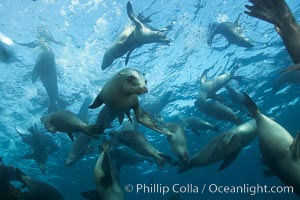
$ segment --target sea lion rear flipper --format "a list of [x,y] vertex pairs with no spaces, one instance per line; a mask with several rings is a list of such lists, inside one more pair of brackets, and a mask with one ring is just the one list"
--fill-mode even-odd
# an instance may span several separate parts
[[68,137],[72,140],[73,143],[74,141],[74,137],[72,133],[67,133]]
[[223,170],[224,169],[230,165],[237,157],[241,150],[240,150],[236,152],[235,152],[230,155],[226,157],[220,166],[218,170],[219,171]]
[[216,30],[218,26],[218,24],[216,23],[210,23],[209,26],[208,31],[209,29],[207,36],[207,43],[210,47],[211,45],[213,40],[215,35],[216,35]]
[[90,190],[92,191],[88,191],[82,192],[80,193],[82,197],[86,198],[84,199],[95,200],[102,200],[102,199],[99,194],[96,190]]
[[84,133],[94,138],[99,138],[99,134],[104,134],[104,132],[102,131],[104,131],[102,127],[98,125],[88,125],[85,130]]
[[126,56],[125,63],[126,67],[129,61],[130,55],[139,45],[135,45],[130,49],[132,50],[129,50]]
[[292,153],[292,157],[296,162],[300,157],[300,134],[299,132],[295,138],[294,138],[293,142],[290,147],[291,155]]
[[257,115],[261,112],[258,109],[257,105],[255,103],[249,96],[249,95],[244,92],[244,94],[243,92],[245,98],[243,100],[243,104],[247,109],[250,113],[252,117],[258,116]]
[[129,18],[135,25],[136,26],[139,28],[142,27],[142,23],[134,16],[132,5],[130,1],[128,1],[127,4],[127,14]]
[[92,104],[87,108],[92,109],[94,109],[99,107],[104,103],[99,93],[96,98]]

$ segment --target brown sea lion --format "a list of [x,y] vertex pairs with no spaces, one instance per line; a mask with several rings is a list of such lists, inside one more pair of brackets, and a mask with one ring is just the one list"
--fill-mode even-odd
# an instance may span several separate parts
[[287,130],[273,120],[263,114],[258,110],[257,106],[245,92],[245,105],[252,115],[256,121],[259,141],[259,145],[261,153],[264,159],[268,165],[277,176],[285,185],[293,187],[293,191],[300,196],[300,136],[300,132],[294,139]]
[[182,117],[181,121],[182,121],[185,128],[190,129],[196,134],[199,135],[199,131],[206,130],[212,130],[217,132],[219,131],[219,127],[208,122],[198,117],[194,116],[188,116],[190,117],[185,116],[187,117]]
[[292,59],[295,64],[300,62],[300,27],[292,13],[290,9],[284,0],[248,0],[254,5],[246,5],[246,7],[249,11],[244,12],[249,15],[260,19],[270,23],[274,25],[277,32],[281,37],[288,52]]
[[240,13],[234,23],[230,22],[215,23],[211,23],[209,26],[208,45],[212,46],[211,45],[215,35],[220,34],[224,36],[227,40],[228,42],[228,46],[231,44],[235,44],[239,46],[249,48],[253,47],[253,43],[252,45],[250,39],[245,36],[242,29],[241,30],[239,19],[241,15]]
[[111,45],[105,53],[103,59],[101,67],[103,70],[107,68],[112,64],[114,60],[122,56],[127,53],[125,63],[127,66],[131,52],[137,48],[145,44],[154,43],[158,43],[169,44],[170,40],[163,34],[162,30],[158,30],[142,22],[139,18],[134,15],[131,3],[128,0],[127,7],[127,13],[130,20],[135,24],[127,27],[119,36],[112,46]]
[[27,187],[29,191],[23,194],[24,198],[21,199],[39,200],[43,199],[44,200],[63,200],[64,198],[57,189],[47,183],[43,182],[33,179],[22,172],[20,169],[16,168],[15,171],[15,175],[17,180],[21,182]]
[[172,150],[178,158],[179,164],[182,168],[183,167],[187,166],[189,159],[189,153],[187,149],[187,143],[186,136],[184,130],[181,126],[176,123],[172,122],[170,122],[166,123],[166,125],[169,129],[172,134],[173,135],[168,135],[167,138],[168,142],[171,144],[171,148]]
[[146,138],[143,134],[135,130],[125,130],[127,131],[123,131],[116,133],[114,137],[116,137],[119,142],[131,148],[138,153],[144,156],[146,156],[154,158],[157,164],[161,169],[165,164],[170,163],[171,158],[170,157],[165,155],[156,149]]
[[124,195],[120,186],[118,174],[111,161],[109,153],[109,147],[107,143],[103,144],[103,150],[101,154],[99,156],[94,168],[94,180],[96,184],[97,191],[92,191],[82,192],[81,195],[86,198],[88,199],[109,200],[122,200],[124,199]]
[[223,160],[223,162],[218,170],[221,170],[225,168],[233,162],[236,158],[242,149],[252,141],[257,135],[257,129],[256,124],[254,120],[249,120],[251,121],[246,122],[227,131],[218,135],[213,138],[202,148],[194,155],[191,158],[187,167],[186,168],[182,168],[179,172],[185,171],[194,167],[201,167],[209,165],[217,162]]
[[95,137],[98,137],[99,134],[102,134],[101,128],[100,128],[96,125],[89,125],[82,121],[78,116],[71,112],[66,110],[60,110],[62,111],[57,111],[45,116],[41,117],[41,121],[44,125],[47,130],[52,133],[60,132],[64,132],[67,133],[71,140],[74,141],[74,137],[73,137],[72,133],[77,132],[81,132],[87,135]]
[[104,85],[102,89],[94,101],[89,107],[91,109],[97,108],[103,104],[103,103],[109,107],[122,113],[125,113],[130,120],[130,110],[133,109],[136,118],[138,122],[149,128],[153,129],[155,131],[166,134],[169,134],[167,129],[156,122],[144,111],[140,105],[138,97],[139,95],[147,92],[146,81],[144,77],[138,70],[131,68],[125,68],[116,74],[107,81]]

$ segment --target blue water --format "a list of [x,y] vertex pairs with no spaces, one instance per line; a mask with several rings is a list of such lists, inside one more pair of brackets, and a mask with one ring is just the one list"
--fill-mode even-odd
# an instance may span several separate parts
[[[234,125],[205,116],[194,107],[200,76],[204,70],[210,68],[209,76],[227,71],[234,62],[239,63],[240,67],[235,74],[243,77],[241,82],[232,81],[230,85],[238,90],[247,92],[258,104],[262,112],[275,119],[294,136],[299,129],[298,116],[300,112],[299,99],[299,84],[288,85],[275,95],[270,89],[280,70],[293,64],[280,38],[270,24],[243,14],[240,20],[244,33],[254,42],[254,48],[248,49],[232,45],[222,51],[215,47],[226,47],[227,41],[221,37],[216,37],[211,48],[206,43],[209,22],[235,21],[238,15],[244,11],[247,1],[221,0],[208,1],[196,12],[199,1],[163,0],[144,1],[132,0],[134,11],[150,15],[154,13],[151,25],[158,28],[173,24],[172,29],[166,34],[172,41],[170,46],[154,44],[145,45],[132,53],[129,65],[142,71],[148,81],[149,93],[141,95],[142,104],[154,102],[156,98],[170,91],[173,98],[159,113],[167,122],[180,114],[197,115],[221,126],[221,131],[227,130]],[[48,27],[55,39],[65,45],[51,44],[55,54],[58,73],[58,84],[60,97],[69,103],[67,109],[77,113],[86,95],[95,97],[107,79],[121,69],[125,67],[124,63],[125,57],[117,59],[112,66],[104,71],[100,70],[104,52],[129,22],[125,9],[127,1],[91,0],[82,1],[48,0],[27,1],[3,0],[0,3],[0,31],[19,43],[28,43],[36,40],[36,28],[41,25]],[[34,123],[38,123],[41,116],[47,114],[47,94],[40,81],[32,84],[31,75],[37,55],[37,49],[16,45],[15,53],[18,61],[10,63],[0,63],[0,86],[1,90],[0,119],[0,152],[6,164],[18,167],[33,178],[47,182],[55,187],[68,199],[81,199],[80,192],[96,188],[93,181],[93,168],[99,154],[97,150],[71,167],[66,167],[63,163],[71,146],[71,142],[64,133],[52,135],[60,146],[60,150],[49,157],[46,174],[42,175],[34,161],[20,159],[20,155],[29,148],[14,131],[14,124],[25,129]],[[185,185],[190,184],[199,188],[199,192],[183,192],[181,199],[299,199],[296,195],[288,194],[230,194],[213,193],[206,190],[201,194],[203,186],[208,187],[212,184],[230,186],[256,185],[283,186],[276,177],[265,178],[263,174],[264,167],[261,163],[261,155],[258,148],[258,142],[256,138],[238,157],[229,167],[222,171],[217,171],[219,163],[201,168],[194,168],[182,174],[177,174],[177,168],[168,166],[160,170],[157,166],[146,163],[123,167],[120,173],[121,188],[131,183],[134,187],[138,184],[159,184],[170,188],[175,184]],[[210,131],[204,132],[197,136],[187,130],[188,149],[191,156],[216,134]],[[166,154],[173,155],[165,137],[146,128],[140,128],[155,147]],[[125,199],[168,199],[170,192],[165,195],[134,191],[128,194],[124,189]],[[300,7],[298,1],[286,0],[299,22]],[[90,123],[95,122],[97,111],[90,111]],[[246,115],[238,113],[244,120],[249,119]],[[101,141],[94,140],[94,146],[100,145]],[[220,92],[226,95],[225,89]]]

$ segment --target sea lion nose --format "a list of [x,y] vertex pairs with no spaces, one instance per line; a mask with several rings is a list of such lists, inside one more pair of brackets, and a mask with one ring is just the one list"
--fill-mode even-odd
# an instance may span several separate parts
[[144,93],[147,93],[148,92],[148,88],[146,87],[143,88]]

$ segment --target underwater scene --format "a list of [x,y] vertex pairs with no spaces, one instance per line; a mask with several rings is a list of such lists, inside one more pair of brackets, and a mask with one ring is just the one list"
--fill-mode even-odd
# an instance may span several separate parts
[[291,0],[138,0],[0,0],[0,11],[2,15],[0,21],[0,86],[1,92],[0,119],[0,200],[84,200],[192,200],[199,199],[212,200],[269,199],[276,200],[299,199],[300,191],[300,99],[299,95],[300,67],[300,2]]

